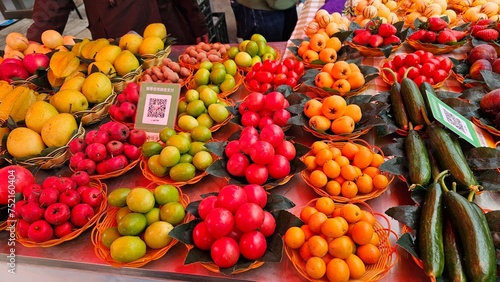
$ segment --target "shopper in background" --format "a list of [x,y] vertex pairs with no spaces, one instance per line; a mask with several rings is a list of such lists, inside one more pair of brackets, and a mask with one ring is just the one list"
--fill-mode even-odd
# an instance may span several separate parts
[[41,34],[46,30],[52,29],[57,31],[62,34],[68,20],[70,14],[74,6],[73,0],[35,0],[34,2],[32,18],[34,23],[27,29],[26,37],[31,41],[41,42]]
[[161,17],[161,19],[167,28],[167,31],[172,37],[176,38],[176,44],[181,45],[193,45],[202,42],[209,43],[208,32],[209,32],[207,22],[196,0],[156,0]]
[[301,1],[297,0],[234,0],[240,4],[242,10],[237,13],[243,13],[234,16],[236,17],[238,26],[238,32],[244,40],[249,39],[254,33],[258,33],[262,35],[270,42],[287,41],[290,37],[294,29],[298,19],[296,5]]

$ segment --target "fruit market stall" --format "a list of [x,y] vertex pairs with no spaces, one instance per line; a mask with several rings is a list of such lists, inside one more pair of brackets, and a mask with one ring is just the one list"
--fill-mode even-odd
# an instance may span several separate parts
[[[410,273],[413,281],[427,281],[431,267],[411,253],[410,227],[416,227],[413,214],[397,214],[415,210],[423,197],[421,186],[437,187],[452,177],[462,186],[479,187],[474,181],[458,174],[472,175],[464,161],[448,166],[449,174],[432,175],[431,169],[415,162],[423,156],[425,144],[418,133],[427,125],[430,142],[449,155],[436,155],[443,167],[449,159],[461,161],[462,153],[440,129],[422,120],[424,102],[407,117],[412,123],[396,124],[387,113],[392,106],[388,100],[397,87],[414,96],[435,91],[462,92],[466,87],[452,75],[437,80],[438,69],[425,70],[438,82],[421,79],[419,85],[413,84],[420,73],[411,73],[412,62],[425,56],[449,74],[454,64],[466,59],[472,43],[449,50],[443,58],[428,52],[417,52],[403,42],[408,34],[402,25],[383,26],[378,21],[374,32],[394,34],[386,47],[364,47],[367,53],[361,58],[357,49],[360,42],[348,33],[331,41],[333,51],[321,56],[300,48],[305,37],[310,37],[309,44],[322,42],[323,35],[313,38],[315,25],[310,25],[323,1],[307,1],[294,33],[289,41],[264,43],[258,34],[249,45],[163,46],[162,51],[142,65],[129,56],[133,65],[122,71],[122,80],[113,84],[116,94],[109,90],[106,97],[94,102],[95,110],[85,110],[73,120],[82,126],[83,117],[87,117],[85,137],[75,135],[74,142],[63,143],[67,165],[58,164],[37,170],[36,179],[40,184],[71,175],[96,189],[80,189],[94,209],[81,212],[76,231],[58,239],[16,234],[8,227],[0,233],[2,261],[14,263],[15,271],[21,274],[24,265],[36,265],[48,270],[59,268],[85,279],[88,271],[107,276],[178,280],[208,280],[267,281],[277,277],[290,281],[335,280],[335,273],[369,281],[406,281]],[[156,140],[143,140],[126,126],[133,125],[139,91],[138,82],[173,82],[182,88],[177,123],[159,133]],[[268,243],[262,260],[250,249],[241,250],[243,263],[221,261],[202,251],[209,243],[196,241],[194,233],[229,238],[229,234],[248,239],[247,233],[256,233],[252,220],[255,214],[261,215],[260,230]],[[124,206],[135,213],[127,219],[143,225],[154,218],[155,207],[161,222],[170,221],[174,236],[167,241],[147,240],[153,235],[142,235],[147,246],[120,253],[115,250],[143,244],[137,237],[127,242],[125,237],[139,234],[124,221],[115,219]],[[500,193],[485,190],[477,192],[474,202],[485,211],[499,210]],[[64,54],[64,63],[52,65],[57,77],[49,80],[63,89],[66,71],[76,69],[76,56]],[[373,19],[377,10],[365,7],[351,29],[359,29]],[[258,187],[267,193],[267,205],[242,189],[228,184]],[[179,196],[172,203],[151,192],[161,185]],[[214,219],[230,218],[229,213],[234,213],[235,230],[214,223]],[[494,156],[489,159],[477,152],[484,162],[475,166],[488,165],[492,175],[498,174]],[[458,199],[453,207],[465,216],[478,215]],[[154,205],[175,207],[183,216],[161,215],[162,211]],[[84,48],[82,41],[78,46],[81,56],[90,58],[94,48]],[[274,217],[276,232],[269,232],[270,222],[264,227],[266,213]],[[485,188],[498,186],[493,177],[482,178]],[[103,158],[106,153],[124,151],[125,158]],[[109,148],[101,144],[103,131],[114,144]],[[212,95],[215,90],[207,90],[209,82],[217,85],[220,95]],[[438,189],[450,199],[454,187],[450,185],[445,190]],[[189,148],[184,145],[186,131],[193,140]],[[407,151],[401,148],[403,138],[412,142]],[[88,66],[88,73],[110,73],[99,69]],[[231,246],[235,240],[226,239],[217,245]],[[329,59],[343,63],[329,65],[330,71],[324,69]],[[214,61],[205,63],[197,60],[209,56]],[[8,243],[13,236],[19,236],[14,246]],[[431,233],[434,225],[420,224],[425,228]],[[260,134],[251,133],[252,126],[261,130]],[[270,162],[263,178],[262,166]],[[345,72],[352,74],[345,77],[333,77]],[[224,206],[215,208],[214,198]],[[203,122],[193,118],[205,114]],[[35,95],[27,88],[23,95]],[[262,108],[264,102],[274,113]],[[136,201],[128,200],[128,195],[135,195]],[[334,110],[322,113],[323,106]],[[282,59],[282,63],[272,63],[272,59]],[[115,223],[119,234],[112,233]],[[273,70],[264,75],[265,67]],[[121,213],[120,220],[130,215]],[[353,258],[354,246],[359,250]],[[247,210],[237,212],[246,204]],[[87,172],[89,179],[81,179]],[[198,161],[192,161],[200,153]]]

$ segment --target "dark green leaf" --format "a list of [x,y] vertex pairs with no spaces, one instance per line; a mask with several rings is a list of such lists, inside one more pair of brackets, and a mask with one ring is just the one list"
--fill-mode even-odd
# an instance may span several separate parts
[[500,150],[494,148],[482,147],[477,148],[473,148],[466,152],[465,156],[470,167],[474,170],[480,170],[495,169],[500,168]]
[[465,117],[475,116],[479,115],[477,113],[478,107],[471,104],[463,100],[455,98],[446,98],[441,100],[443,101],[443,102],[452,108]]
[[380,47],[379,48],[387,59],[390,55],[392,51],[392,45],[389,45]]
[[419,258],[418,254],[418,250],[416,246],[415,245],[415,240],[411,234],[410,233],[406,233],[402,235],[401,235],[397,241],[396,244],[405,250],[411,255],[417,258]]
[[198,207],[201,201],[201,200],[197,201],[193,201],[191,202],[187,205],[185,210],[191,214],[196,217],[199,217],[198,211]]
[[490,70],[481,70],[480,72],[483,77],[486,84],[489,88],[490,89],[496,89],[500,88],[500,74],[494,72]]
[[174,227],[169,233],[169,234],[172,238],[176,239],[181,242],[188,245],[192,245],[194,244],[192,238],[192,232],[194,228],[201,220],[197,219],[194,219],[184,224],[180,224]]
[[214,154],[219,157],[224,157],[224,151],[226,146],[228,142],[226,141],[220,141],[216,142],[207,142],[204,146]]
[[285,197],[281,195],[270,193],[267,198],[267,203],[264,209],[271,212],[273,211],[286,210],[294,207],[295,205],[292,201]]
[[453,63],[453,69],[455,72],[456,73],[464,77],[469,74],[470,65],[468,63],[466,59],[464,60],[459,60],[452,57],[449,57]]
[[420,219],[420,208],[415,205],[402,205],[393,207],[392,207],[385,211],[385,215],[386,214],[394,219],[407,226],[414,230],[418,229],[418,223]]
[[264,255],[260,260],[262,261],[269,262],[279,262],[282,260],[283,254],[283,242],[282,238],[278,233],[274,233],[273,235],[266,239],[268,243],[267,245],[268,247]]
[[291,213],[285,210],[278,210],[280,211],[275,211],[271,212],[275,218],[276,220],[277,225],[274,233],[284,236],[285,233],[290,227],[295,226],[299,227],[304,224],[300,219]]
[[206,263],[213,262],[209,252],[208,251],[204,251],[195,247],[191,249],[190,249],[187,254],[185,259],[184,262],[185,265],[193,263],[203,262]]
[[298,114],[294,116],[293,116],[288,120],[287,124],[302,126],[308,126],[308,121],[309,119],[303,114]]
[[339,38],[339,39],[342,43],[354,32],[351,30],[347,30],[349,31],[340,31],[332,35],[335,37]]
[[453,30],[462,31],[467,31],[468,27],[469,27],[470,23],[464,23],[464,24],[457,26],[456,26],[452,28]]
[[389,143],[380,147],[384,153],[384,155],[389,156],[403,157],[405,156],[404,145],[403,145],[405,138],[394,138],[396,139],[392,139],[396,142]]
[[299,46],[303,40],[304,39],[290,39],[290,40],[295,46]]
[[229,178],[232,176],[227,172],[226,168],[225,163],[226,165],[226,161],[222,159],[219,159],[214,162],[206,169],[207,173],[208,173],[211,175],[222,178]]
[[412,200],[419,206],[422,206],[424,201],[426,197],[427,189],[421,185],[417,184],[418,185],[415,185],[412,191],[411,196]]
[[496,170],[486,170],[486,171],[479,173],[475,173],[476,178],[479,183],[483,186],[484,190],[499,191],[500,191],[500,185],[497,184],[500,183],[500,173]]
[[397,157],[385,161],[385,162],[380,165],[379,169],[382,171],[388,172],[395,175],[404,175],[408,172],[404,168],[405,163],[404,159],[405,158]]
[[468,100],[471,104],[478,106],[480,101],[484,95],[490,91],[486,86],[481,86],[477,87],[465,89],[460,97],[461,98]]

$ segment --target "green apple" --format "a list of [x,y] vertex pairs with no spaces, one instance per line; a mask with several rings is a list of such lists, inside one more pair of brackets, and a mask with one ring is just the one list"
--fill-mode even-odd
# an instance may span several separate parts
[[250,41],[246,44],[245,49],[245,51],[251,56],[253,57],[257,55],[258,55],[259,49],[259,47],[256,41]]
[[228,91],[232,89],[236,86],[236,83],[234,77],[230,76],[231,75],[226,75],[226,76],[225,80],[219,85],[220,91],[224,92]]
[[210,77],[210,72],[209,70],[204,68],[201,68],[197,70],[194,76],[194,80],[197,86],[198,85],[206,85],[209,83]]
[[234,59],[236,63],[239,67],[250,67],[252,64],[252,57],[246,52],[239,52]]
[[227,52],[227,56],[228,54],[229,59],[235,59],[233,58],[237,55],[236,54],[240,52],[239,48],[235,46],[232,47],[231,46]]
[[263,60],[261,61],[270,60],[275,60],[275,56],[271,53],[264,53],[266,54],[262,55],[261,59]]
[[224,65],[226,72],[226,73],[232,75],[230,76],[234,76],[236,74],[237,70],[237,66],[234,60],[230,59],[224,61],[223,65]]
[[153,193],[155,197],[156,201],[159,205],[163,205],[169,202],[178,202],[180,198],[179,192],[177,188],[175,186],[167,184],[163,184],[158,186],[154,189]]
[[240,52],[244,52],[246,49],[246,45],[251,41],[249,40],[243,40],[238,46],[238,48]]
[[257,63],[262,63],[262,61],[261,57],[260,57],[257,55],[256,55],[252,57],[252,61],[251,66],[253,66]]
[[221,64],[222,67],[217,68],[212,70],[210,74],[210,80],[212,84],[216,84],[217,85],[223,82],[225,78],[226,74],[226,71],[224,65]]
[[252,35],[250,39],[250,40],[255,41],[262,41],[267,42],[266,38],[263,35],[256,33]]

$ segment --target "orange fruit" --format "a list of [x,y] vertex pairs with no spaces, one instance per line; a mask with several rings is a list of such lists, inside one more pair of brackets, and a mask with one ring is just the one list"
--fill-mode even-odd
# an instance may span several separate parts
[[354,131],[355,127],[355,123],[353,119],[350,116],[344,115],[332,121],[330,128],[334,134],[340,135],[341,134],[346,134],[351,133]]
[[324,213],[320,212],[316,212],[309,217],[308,223],[307,223],[310,229],[310,230],[316,234],[320,234],[321,232],[321,226],[326,219],[328,218]]
[[331,95],[333,96],[329,96],[323,100],[322,111],[323,115],[325,116],[332,121],[343,116],[344,113],[347,105],[345,100],[342,96],[336,95]]
[[341,186],[338,181],[333,180],[329,180],[326,185],[325,187],[325,191],[331,196],[337,196],[341,194]]
[[357,279],[364,275],[366,271],[366,268],[364,263],[359,257],[354,254],[352,254],[347,258],[345,260],[349,268],[350,276],[351,279]]
[[326,266],[325,262],[322,258],[318,257],[310,257],[306,262],[306,264],[305,269],[308,276],[314,279],[319,279],[323,277],[325,275],[326,271]]
[[347,198],[351,198],[355,197],[358,193],[358,189],[356,183],[352,181],[346,181],[342,184],[341,189],[341,194],[342,196]]
[[323,166],[327,161],[332,160],[333,156],[333,153],[328,149],[330,148],[324,148],[326,149],[321,149],[316,155],[315,161],[318,166]]
[[366,245],[359,246],[357,247],[356,254],[365,264],[373,264],[377,262],[379,260],[380,256],[380,251],[378,247],[374,245],[370,244],[364,244]]
[[329,218],[322,223],[321,230],[322,234],[323,234],[330,238],[336,238],[344,235],[347,231],[347,224],[343,225],[345,224],[340,220],[338,219],[342,217],[337,217],[333,218]]
[[312,155],[308,155],[310,156],[305,156],[304,160],[303,161],[306,166],[307,170],[313,170],[317,167],[316,160],[315,162],[316,157]]
[[[352,90],[356,90],[360,88],[364,85],[366,81],[364,76],[363,73],[359,72],[351,72],[350,76],[347,79],[347,80],[350,85]],[[359,119],[358,121],[362,118],[359,114]],[[360,112],[356,112],[361,115],[361,111],[358,111]]]
[[324,213],[325,215],[330,216],[333,212],[335,208],[335,204],[333,200],[331,198],[327,197],[322,197],[318,198],[315,204],[315,208],[320,212]]
[[372,177],[366,174],[361,174],[360,177],[359,175],[355,181],[355,182],[358,188],[358,192],[360,193],[364,193],[364,194],[372,192],[373,188],[373,182]]
[[370,166],[376,167],[378,168],[385,160],[383,156],[381,154],[377,153],[373,153],[372,163],[371,161]]
[[355,166],[348,164],[350,165],[345,165],[340,168],[340,174],[344,179],[348,181],[352,181],[356,179],[358,175],[358,171],[356,170]]
[[307,261],[309,258],[314,257],[311,253],[310,251],[307,243],[304,243],[299,249],[299,254],[304,261]]
[[360,147],[358,152],[354,155],[353,162],[352,161],[353,164],[361,169],[368,167],[371,163],[374,155],[372,151],[365,147]]
[[[362,117],[362,113],[361,109],[358,105],[354,104],[348,104],[345,111],[344,115],[350,116],[356,123],[360,121]],[[352,89],[356,89],[360,87],[353,87],[357,85],[350,83]]]
[[317,235],[313,235],[307,242],[307,244],[312,255],[318,257],[322,257],[328,253],[328,249],[329,249],[327,240],[321,236]]
[[339,148],[335,147],[330,147],[329,149],[332,151],[333,157],[332,159],[335,159],[337,157],[342,155],[342,154]]
[[334,157],[334,161],[338,163],[340,167],[342,167],[350,164],[350,163],[349,159],[345,156],[341,155],[342,156],[339,156],[335,158]]
[[340,213],[341,209],[342,208],[337,206],[335,209],[333,215],[332,213],[332,217],[341,217]]
[[375,216],[371,213],[365,210],[361,210],[361,216],[359,220],[362,221],[368,222],[369,224],[373,226],[375,224],[376,220]]
[[362,170],[362,173],[365,174],[369,175],[372,179],[377,175],[380,174],[380,170],[376,167],[369,166]]
[[335,178],[340,175],[340,169],[341,169],[339,165],[336,161],[332,160],[327,160],[323,165],[323,171],[327,176],[327,177],[331,179]]
[[359,150],[359,146],[351,142],[346,142],[342,148],[341,151],[343,156],[350,160],[353,160],[355,155]]
[[328,281],[333,282],[347,282],[349,279],[350,275],[349,268],[346,262],[342,259],[336,258],[334,258],[327,264],[326,269],[326,275],[328,279]]
[[380,238],[378,234],[375,232],[374,231],[372,238],[370,240],[369,244],[371,244],[377,246],[378,246],[380,242]]
[[322,141],[316,141],[312,143],[311,148],[311,153],[315,155],[322,149],[327,149],[329,148],[328,144]]
[[350,76],[351,72],[352,72],[348,62],[344,61],[336,61],[333,66],[332,69],[331,75],[336,79],[346,79]]
[[354,225],[351,231],[351,236],[354,242],[359,245],[364,245],[369,243],[372,238],[374,231],[373,227],[367,222],[363,221],[359,221],[354,224]]
[[341,207],[340,214],[348,223],[355,223],[361,219],[362,215],[362,211],[360,207],[355,204],[349,203],[347,203]]
[[389,182],[388,178],[384,175],[383,174],[379,174],[373,178],[373,182],[374,188],[379,189],[384,189],[388,186]]
[[326,175],[323,171],[319,170],[316,170],[312,171],[309,177],[309,180],[313,186],[317,188],[321,188],[325,186],[327,184],[328,180],[327,176]]
[[338,258],[345,259],[350,256],[353,252],[353,246],[352,239],[348,236],[345,235],[335,238],[328,243],[328,251],[334,258]]
[[283,237],[284,243],[289,247],[293,249],[297,249],[300,248],[305,241],[305,235],[303,231],[300,227],[295,226],[288,228]]
[[305,235],[305,239],[306,241],[310,239],[311,237],[315,235],[310,229],[308,225],[307,224],[303,224],[300,228],[302,229]]
[[314,207],[310,206],[307,206],[303,208],[300,213],[300,216],[299,216],[302,221],[307,224],[309,219],[311,215],[319,211]]

